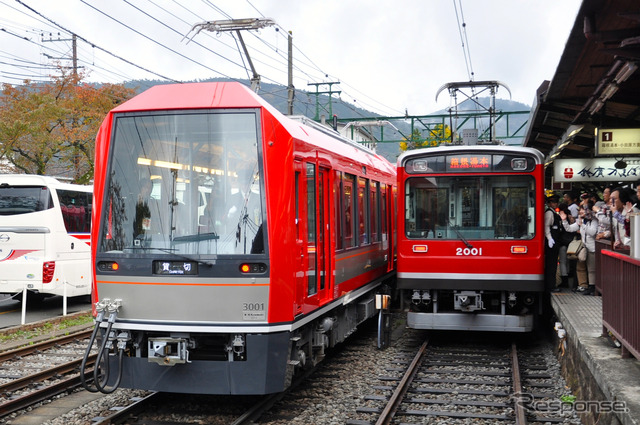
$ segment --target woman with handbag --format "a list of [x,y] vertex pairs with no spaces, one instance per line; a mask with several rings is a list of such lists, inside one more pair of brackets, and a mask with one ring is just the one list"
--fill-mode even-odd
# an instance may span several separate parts
[[594,203],[590,200],[581,206],[578,219],[575,223],[571,224],[567,221],[567,214],[561,211],[559,213],[563,226],[566,231],[579,231],[583,247],[583,253],[578,249],[576,253],[578,257],[578,271],[580,268],[580,263],[583,257],[585,266],[586,264],[588,288],[581,290],[577,289],[585,295],[592,295],[595,290],[595,238],[598,231],[598,220],[593,211]]

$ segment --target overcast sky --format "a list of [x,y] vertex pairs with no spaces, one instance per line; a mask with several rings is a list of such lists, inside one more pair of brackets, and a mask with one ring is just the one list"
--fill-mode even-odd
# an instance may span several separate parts
[[[129,79],[166,79],[180,81],[218,77],[247,78],[248,74],[233,34],[202,31],[188,42],[193,24],[212,20],[267,17],[275,20],[276,26],[242,33],[257,71],[265,82],[287,84],[286,62],[287,50],[286,31],[292,31],[294,46],[294,84],[298,89],[315,90],[308,83],[340,81],[333,89],[342,91],[341,99],[384,115],[402,115],[406,109],[416,116],[448,107],[451,99],[445,90],[435,102],[436,91],[447,82],[469,81],[472,68],[474,81],[499,80],[510,88],[513,100],[530,105],[541,82],[552,78],[580,6],[579,0],[222,0],[0,0],[0,82],[18,84],[26,77],[41,81],[54,72],[48,67],[57,60],[68,66],[71,49],[70,41],[49,41],[51,32],[54,39],[68,40],[71,31],[83,40],[78,41],[79,64],[92,81],[119,83]],[[510,98],[505,89],[498,90],[498,98]],[[465,60],[463,41],[469,53]]]

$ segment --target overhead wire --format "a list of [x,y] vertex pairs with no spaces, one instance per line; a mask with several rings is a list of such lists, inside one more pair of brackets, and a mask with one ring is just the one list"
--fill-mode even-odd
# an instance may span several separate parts
[[[325,78],[329,75],[326,73],[298,47],[294,45],[294,48],[298,54],[294,59],[294,68],[312,81],[322,80],[323,78],[312,74],[322,74]],[[83,0],[80,1],[86,5],[133,31],[137,34],[148,39],[182,57],[188,60],[206,68],[226,78],[236,80],[232,77],[205,65],[162,44],[153,40],[147,36],[124,23],[112,17]],[[107,54],[127,64],[135,67],[165,80],[176,82],[180,81],[160,74],[119,56],[102,47],[99,46],[76,34],[79,40],[98,50]],[[65,28],[53,20],[38,12],[20,0],[16,0],[16,2],[38,16],[38,20],[42,19],[47,26],[51,25],[57,29],[59,28],[71,35],[73,32]],[[363,107],[376,110],[379,108],[358,99],[361,96],[365,97],[372,102],[377,103],[384,108],[388,108],[387,106],[366,95],[344,82],[341,83],[349,87],[353,91],[360,93],[358,97],[349,95],[355,102]],[[285,64],[282,50],[252,32],[250,33],[272,52],[275,52],[280,61],[276,60],[279,65]],[[108,74],[112,73],[122,78],[126,77],[125,73],[110,70],[95,63],[91,63],[79,57],[77,62],[87,66],[91,65],[91,67],[97,74],[99,69]],[[140,8],[125,0],[127,4],[169,29],[181,35],[184,35],[172,27],[144,11]],[[202,1],[224,16],[230,18],[230,15],[210,1],[204,0]],[[288,37],[288,32],[278,25],[277,36]],[[158,5],[151,0],[147,0],[152,4],[179,19],[174,13]],[[280,72],[285,68],[273,67],[272,65],[256,60],[256,62],[261,63]],[[250,46],[252,50],[268,57],[273,60],[273,55],[266,55],[262,52]],[[246,67],[224,57],[224,59],[234,64],[245,69]],[[354,113],[361,114],[356,107],[348,106]],[[181,4],[174,0],[174,2],[191,13],[193,12]],[[217,53],[199,43],[200,47],[204,48],[215,54]],[[277,84],[277,82],[268,77],[263,77],[267,80]],[[275,96],[285,99],[287,97],[274,93]],[[298,97],[297,102],[305,103],[302,98]],[[351,104],[340,99],[339,100],[346,105]],[[298,55],[303,57],[305,60],[298,59]],[[302,79],[297,76],[293,76],[299,81]],[[314,103],[308,102],[307,108]],[[255,9],[254,5],[249,2],[248,3]],[[69,53],[59,53],[61,55]]]
[[458,27],[458,31],[460,36],[463,53],[464,58],[469,81],[473,81],[474,77],[474,74],[471,62],[470,52],[468,46],[468,40],[466,32],[466,23],[464,20],[462,9],[462,0],[459,0],[460,8],[460,14],[458,11],[458,7],[456,4],[456,0],[453,0],[453,4],[456,16]]
[[[124,62],[137,68],[166,80],[175,82],[180,83],[181,81],[168,77],[139,65],[136,64],[131,61],[113,53],[106,49],[101,47],[96,44],[89,41],[85,38],[77,34],[76,35],[77,38],[110,55],[115,58]],[[61,25],[57,23],[51,19],[46,17],[20,0],[14,0],[37,15],[48,21],[52,24],[62,29],[68,33],[73,34],[73,32],[67,29]]]

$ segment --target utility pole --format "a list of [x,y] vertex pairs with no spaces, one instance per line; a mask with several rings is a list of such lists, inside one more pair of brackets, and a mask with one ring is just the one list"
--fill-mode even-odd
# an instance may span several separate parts
[[292,33],[290,30],[288,33],[288,109],[287,111],[288,115],[293,115],[293,102],[295,94],[295,88],[293,84],[293,54]]
[[[54,40],[50,32],[48,40],[44,39],[44,34],[41,34],[42,42],[59,42],[72,41],[72,71],[74,78],[77,78],[78,74],[77,46],[77,38],[76,34],[72,34],[70,39],[60,39],[60,33],[58,33],[58,38]],[[53,57],[49,55],[44,54],[47,58],[52,59],[68,60],[68,57]]]
[[[325,82],[321,83],[308,83],[308,86],[316,86],[316,92],[314,93],[316,98],[316,114],[314,120],[319,122],[320,118],[320,94],[328,94],[328,102],[321,106],[328,114],[329,118],[333,117],[332,106],[332,94],[341,94],[341,91],[333,91],[331,87],[335,84],[340,84],[340,82]],[[319,87],[322,85],[328,85],[329,87],[327,91],[319,91]]]
[[193,39],[202,29],[218,33],[230,31],[235,31],[237,35],[252,72],[251,85],[252,90],[258,93],[260,82],[260,76],[257,72],[254,66],[240,32],[242,30],[260,29],[276,24],[273,20],[267,18],[263,19],[255,18],[248,18],[244,19],[221,20],[211,21],[206,21],[193,26],[189,33],[196,31],[189,40]]

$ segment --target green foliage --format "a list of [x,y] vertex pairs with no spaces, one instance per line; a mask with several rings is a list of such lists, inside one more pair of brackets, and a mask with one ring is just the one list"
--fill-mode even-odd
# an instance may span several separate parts
[[25,340],[29,340],[39,336],[45,335],[76,326],[88,324],[93,322],[93,316],[89,313],[87,314],[65,319],[55,323],[48,322],[43,324],[40,326],[27,330],[19,329],[14,332],[8,332],[0,335],[0,343],[10,341]]
[[414,129],[411,136],[411,139],[400,143],[400,150],[403,152],[409,150],[417,149],[427,147],[435,147],[441,144],[451,142],[451,130],[449,126],[441,124],[436,124],[426,130],[426,135],[422,134],[419,129]]

